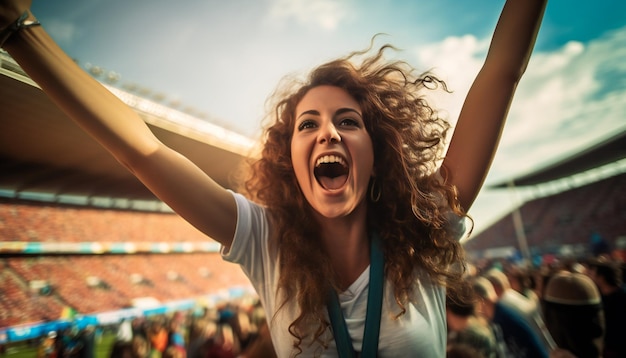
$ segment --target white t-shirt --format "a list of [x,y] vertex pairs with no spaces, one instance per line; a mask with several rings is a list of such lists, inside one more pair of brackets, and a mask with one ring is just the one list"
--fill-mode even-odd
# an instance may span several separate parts
[[[274,347],[278,357],[292,357],[298,352],[293,348],[294,338],[287,329],[299,314],[297,303],[292,301],[278,310],[283,298],[277,296],[279,273],[278,258],[268,250],[269,233],[266,213],[264,208],[248,200],[240,194],[233,193],[237,203],[238,219],[234,240],[229,250],[223,249],[221,254],[225,260],[239,264],[257,291],[266,313]],[[445,309],[445,289],[432,283],[427,275],[418,275],[419,278],[406,309],[406,313],[395,319],[400,310],[395,300],[391,283],[385,283],[381,321],[378,357],[445,357],[447,331]],[[339,295],[340,303],[355,350],[361,351],[369,283],[369,266],[348,289]],[[300,345],[304,352],[298,357],[338,357],[331,330],[327,329],[322,339],[328,341],[328,348],[324,350],[320,344],[309,345],[307,340]]]

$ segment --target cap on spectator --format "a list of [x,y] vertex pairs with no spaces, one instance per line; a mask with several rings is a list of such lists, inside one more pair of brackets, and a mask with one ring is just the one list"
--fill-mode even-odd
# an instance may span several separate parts
[[485,273],[485,277],[492,283],[496,291],[505,291],[511,288],[509,280],[505,273],[500,270],[496,268],[492,268]]
[[498,297],[497,296],[493,286],[490,281],[483,277],[476,277],[473,282],[473,288],[476,294],[479,298],[487,300],[491,302],[496,302]]
[[601,303],[601,297],[598,289],[594,282],[587,276],[579,273],[565,272],[561,272],[554,275],[549,281],[546,287],[544,295],[544,301],[567,305],[593,305]]

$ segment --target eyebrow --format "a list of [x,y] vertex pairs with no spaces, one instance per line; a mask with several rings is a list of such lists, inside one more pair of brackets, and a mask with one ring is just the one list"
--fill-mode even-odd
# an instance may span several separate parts
[[[352,108],[340,108],[335,112],[334,116],[337,116],[348,112],[352,112],[358,114],[361,118],[362,116],[363,115],[356,110]],[[319,111],[315,110],[308,110],[303,112],[296,118],[299,118],[307,114],[319,116],[320,115]]]

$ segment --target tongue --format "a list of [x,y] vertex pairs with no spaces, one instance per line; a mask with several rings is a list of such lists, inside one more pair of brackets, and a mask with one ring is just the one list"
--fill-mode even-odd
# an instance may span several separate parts
[[319,181],[322,186],[323,187],[328,190],[333,190],[341,188],[345,183],[347,179],[347,175],[340,175],[340,176],[332,178],[331,177],[327,177],[325,176],[319,177]]

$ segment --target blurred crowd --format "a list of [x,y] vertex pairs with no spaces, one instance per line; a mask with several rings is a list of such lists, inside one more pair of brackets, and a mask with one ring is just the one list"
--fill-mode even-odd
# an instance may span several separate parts
[[169,314],[125,319],[114,327],[90,327],[80,331],[69,329],[63,332],[51,332],[48,336],[43,338],[39,346],[38,357],[54,358],[66,357],[95,358],[96,346],[102,343],[102,329],[114,331],[115,337],[106,355],[112,358],[196,358],[275,357],[263,310],[257,300],[248,300],[228,302],[217,307],[194,310]]
[[[447,301],[448,340],[448,358],[539,358],[543,357],[558,358],[621,358],[626,357],[626,289],[622,279],[625,267],[621,260],[614,260],[607,256],[585,260],[558,261],[531,268],[504,260],[486,260],[468,266],[466,285],[456,295],[448,294]],[[275,357],[264,312],[256,298],[224,303],[219,306],[157,316],[139,317],[124,320],[114,327],[105,327],[116,335],[107,355],[113,358],[217,358]],[[70,357],[93,358],[96,346],[101,340],[103,327],[89,327],[80,331],[72,329],[62,332],[52,332],[40,341],[38,357]]]
[[609,358],[626,357],[626,293],[622,278],[625,266],[622,262],[605,256],[583,260],[558,261],[535,268],[525,268],[505,260],[485,261],[469,267],[466,286],[456,296],[447,296],[448,336],[448,357],[480,357],[491,358],[510,357],[595,358],[600,357]]

